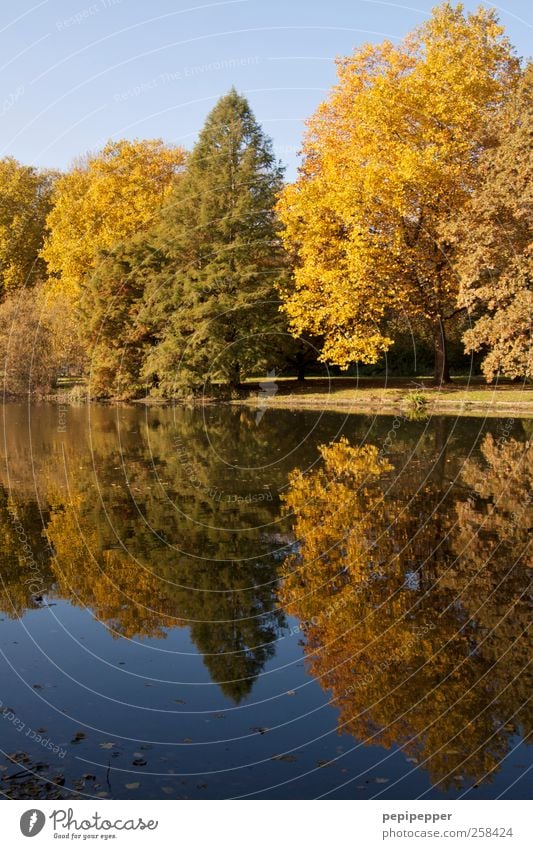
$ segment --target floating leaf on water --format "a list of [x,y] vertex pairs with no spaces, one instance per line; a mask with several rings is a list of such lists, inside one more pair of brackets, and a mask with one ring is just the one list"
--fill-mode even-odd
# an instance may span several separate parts
[[80,731],[76,732],[72,740],[71,741],[72,745],[80,742],[86,738],[86,734],[83,732]]

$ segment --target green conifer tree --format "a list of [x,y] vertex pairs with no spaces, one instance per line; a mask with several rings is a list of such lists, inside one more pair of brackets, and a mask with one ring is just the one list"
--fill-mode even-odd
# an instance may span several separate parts
[[246,99],[233,90],[220,99],[208,117],[189,159],[186,172],[178,182],[154,232],[155,243],[165,258],[161,272],[153,275],[145,291],[146,306],[155,323],[157,343],[147,355],[144,371],[146,382],[156,381],[164,395],[173,395],[218,383],[235,388],[250,371],[270,364],[269,354],[277,333],[284,331],[284,321],[279,312],[276,286],[286,273],[287,263],[278,235],[274,206],[282,184],[282,169],[274,156],[271,143],[258,124]]

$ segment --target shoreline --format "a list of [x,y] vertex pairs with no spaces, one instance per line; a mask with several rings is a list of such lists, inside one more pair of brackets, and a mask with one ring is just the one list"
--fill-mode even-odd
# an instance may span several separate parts
[[[411,414],[414,420],[417,416],[416,412],[404,402],[380,402],[352,401],[339,399],[328,402],[311,399],[307,401],[303,398],[297,400],[288,398],[274,402],[262,402],[255,399],[246,399],[228,402],[233,405],[250,407],[254,409],[280,409],[296,411],[312,411],[335,412],[358,415],[370,414],[379,415],[391,415],[400,414],[404,416]],[[463,402],[433,401],[417,413],[420,419],[435,415],[504,417],[512,413],[521,418],[533,418],[533,402],[506,403],[502,402],[483,404],[475,402]]]
[[[494,386],[458,377],[451,385],[436,387],[430,384],[403,378],[391,379],[384,385],[380,378],[365,378],[358,380],[338,378],[328,381],[310,377],[304,384],[282,377],[275,379],[244,383],[240,394],[233,398],[214,395],[167,398],[146,395],[141,398],[90,398],[82,386],[68,387],[38,399],[33,403],[47,403],[65,405],[101,404],[105,406],[178,407],[191,408],[213,406],[238,406],[258,410],[282,409],[296,411],[310,411],[337,412],[345,414],[402,415],[415,419],[438,415],[505,417],[509,415],[525,418],[533,418],[533,386],[521,387],[511,383],[504,383]],[[4,398],[5,403],[29,403],[27,398]]]

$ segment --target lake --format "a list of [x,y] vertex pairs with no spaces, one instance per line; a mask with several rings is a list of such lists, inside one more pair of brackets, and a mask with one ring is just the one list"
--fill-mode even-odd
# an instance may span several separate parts
[[398,417],[216,406],[201,409],[7,404],[3,407],[0,476],[0,577],[0,792],[11,798],[345,798],[366,799],[527,798],[531,791],[531,706],[531,555],[528,551],[532,512],[532,420],[436,417],[420,422]]

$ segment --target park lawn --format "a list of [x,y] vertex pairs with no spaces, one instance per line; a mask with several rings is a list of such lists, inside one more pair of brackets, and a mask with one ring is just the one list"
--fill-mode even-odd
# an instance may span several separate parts
[[452,384],[440,387],[433,386],[430,377],[398,378],[364,377],[360,378],[336,377],[330,379],[310,378],[303,383],[297,383],[295,379],[279,377],[249,380],[246,385],[249,395],[237,403],[274,407],[342,409],[346,411],[350,409],[359,412],[369,410],[410,408],[414,405],[413,392],[428,412],[435,411],[452,413],[478,411],[494,415],[515,412],[521,415],[533,416],[533,385],[522,385],[510,382],[503,382],[497,385],[488,385],[479,377],[471,378],[465,377],[453,379]]

